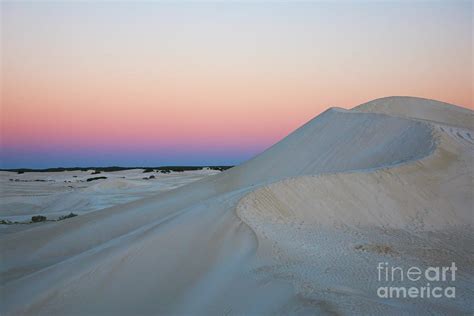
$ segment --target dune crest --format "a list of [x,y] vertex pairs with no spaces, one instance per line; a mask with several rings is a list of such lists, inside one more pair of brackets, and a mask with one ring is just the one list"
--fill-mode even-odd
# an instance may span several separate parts
[[[472,112],[435,101],[416,98],[393,97],[373,101],[352,110],[329,109],[253,159],[224,172],[155,196],[116,206],[68,220],[9,235],[2,240],[2,262],[0,268],[2,283],[2,314],[210,314],[372,314],[404,312],[409,313],[467,313],[472,310],[473,248],[474,235],[472,231],[474,132],[471,122]],[[460,271],[456,285],[459,293],[455,301],[447,299],[406,301],[401,299],[385,300],[377,297],[376,265],[383,260],[402,265],[441,265],[455,261]]]
[[379,113],[414,119],[418,119],[470,129],[474,129],[474,113],[470,110],[451,104],[434,100],[405,96],[401,97],[387,97],[374,100],[358,106],[352,109],[352,111]]

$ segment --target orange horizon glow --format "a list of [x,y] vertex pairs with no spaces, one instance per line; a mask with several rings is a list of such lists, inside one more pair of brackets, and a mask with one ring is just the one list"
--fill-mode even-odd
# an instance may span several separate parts
[[[2,151],[9,153],[2,160],[2,167],[54,166],[82,163],[71,158],[80,150],[92,150],[112,161],[96,160],[105,164],[123,164],[152,163],[156,165],[179,161],[189,164],[233,164],[241,162],[276,142],[301,125],[331,106],[350,108],[380,97],[403,95],[435,99],[474,110],[472,87],[472,4],[468,2],[442,3],[254,3],[137,3],[76,2],[72,3],[28,3],[2,2],[1,113]],[[45,155],[53,148],[62,154],[57,156]],[[83,162],[94,164],[93,155]],[[150,149],[156,162],[149,162]]]

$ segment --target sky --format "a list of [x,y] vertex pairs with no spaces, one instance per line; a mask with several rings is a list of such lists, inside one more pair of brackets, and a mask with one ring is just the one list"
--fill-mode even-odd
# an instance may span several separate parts
[[303,124],[331,106],[347,108],[384,96],[407,95],[434,99],[473,109],[473,9],[471,1],[342,1],[270,2],[266,1],[204,2],[113,2],[97,1],[13,2],[3,1],[1,5],[1,82],[1,145],[0,168],[36,168],[82,166],[232,165],[241,163],[272,145]]

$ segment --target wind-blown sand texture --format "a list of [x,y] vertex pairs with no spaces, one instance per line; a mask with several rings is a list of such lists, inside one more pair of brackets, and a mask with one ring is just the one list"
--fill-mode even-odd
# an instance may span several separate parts
[[[85,314],[89,315],[118,314],[226,315],[257,314],[470,314],[473,310],[474,295],[473,212],[474,112],[432,100],[404,97],[391,97],[376,100],[349,110],[329,109],[250,161],[226,171],[175,189],[59,222],[50,223],[3,236],[1,242],[1,314]],[[378,262],[387,262],[400,266],[444,266],[456,261],[456,299],[383,299],[376,296]]]

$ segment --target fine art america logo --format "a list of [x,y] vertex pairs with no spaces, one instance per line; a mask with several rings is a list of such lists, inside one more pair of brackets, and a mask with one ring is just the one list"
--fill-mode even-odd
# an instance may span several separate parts
[[[455,282],[457,268],[454,262],[449,266],[435,267],[437,266],[431,266],[427,268],[422,268],[414,266],[408,268],[404,268],[396,266],[391,266],[386,262],[379,262],[377,267],[378,275],[378,282],[385,282],[391,284],[388,286],[382,286],[378,287],[377,292],[378,297],[383,298],[440,298],[444,297],[449,298],[455,298],[455,286],[448,286],[450,282]],[[404,285],[408,283],[413,282],[410,286],[391,286],[395,283],[401,284],[398,282],[403,282]],[[422,283],[422,287],[417,285]]]

